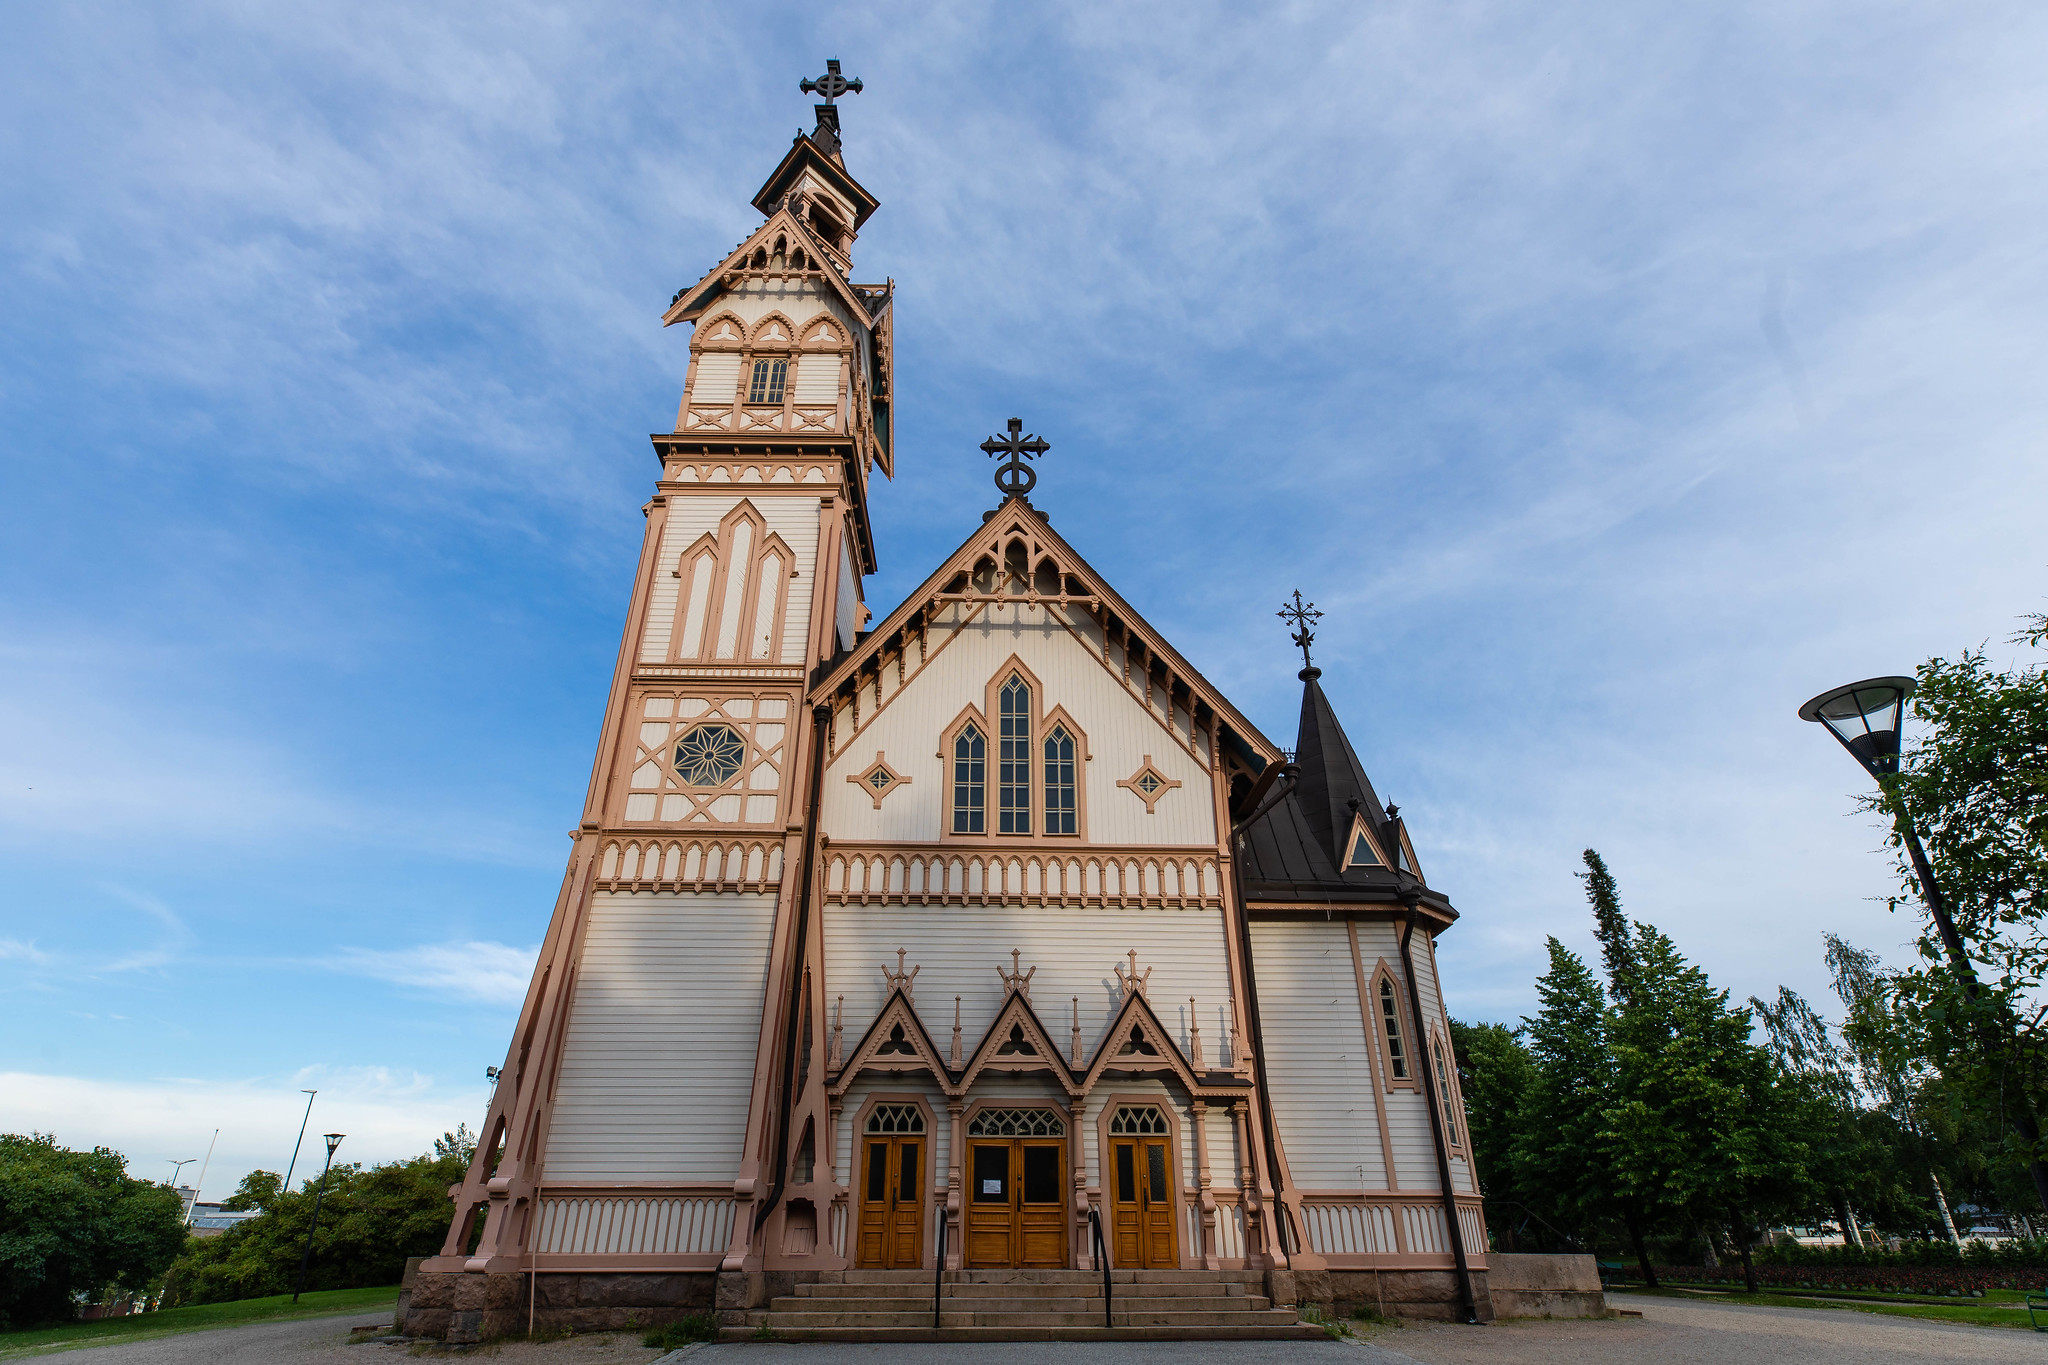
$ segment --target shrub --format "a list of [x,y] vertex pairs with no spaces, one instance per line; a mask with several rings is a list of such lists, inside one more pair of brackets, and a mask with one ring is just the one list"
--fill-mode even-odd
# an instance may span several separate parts
[[695,1312],[679,1320],[665,1324],[641,1337],[643,1346],[656,1349],[669,1350],[696,1342],[718,1340],[719,1330],[715,1318],[709,1312]]
[[85,1153],[58,1146],[50,1134],[0,1135],[0,1328],[71,1319],[80,1296],[92,1297],[106,1289],[141,1290],[163,1272],[187,1242],[182,1201],[172,1187],[128,1177],[122,1155],[104,1147]]

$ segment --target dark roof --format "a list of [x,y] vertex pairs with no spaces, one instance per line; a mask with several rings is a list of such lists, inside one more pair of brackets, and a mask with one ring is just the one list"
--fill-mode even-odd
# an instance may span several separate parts
[[1364,817],[1387,859],[1399,859],[1400,821],[1388,816],[1319,683],[1320,669],[1302,669],[1304,689],[1295,761],[1299,774],[1292,786],[1244,831],[1238,847],[1246,898],[1253,901],[1321,904],[1333,902],[1396,903],[1404,881],[1434,907],[1455,915],[1445,897],[1419,884],[1419,878],[1386,866],[1350,868],[1343,865],[1355,814]]

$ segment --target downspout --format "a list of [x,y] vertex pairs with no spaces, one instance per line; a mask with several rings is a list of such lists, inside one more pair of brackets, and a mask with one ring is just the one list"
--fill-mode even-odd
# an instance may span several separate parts
[[[1249,927],[1249,915],[1243,883],[1243,857],[1238,845],[1244,832],[1287,796],[1300,777],[1300,768],[1291,762],[1281,766],[1276,780],[1263,801],[1243,820],[1232,825],[1232,873],[1239,913],[1238,931],[1240,955],[1243,962],[1246,1014],[1255,1068],[1255,1083],[1260,1099],[1258,1108],[1268,1170],[1278,1204],[1285,1186],[1279,1164],[1267,1079],[1267,1070]],[[1285,1229],[1285,1207],[1274,1210],[1276,1239],[1285,1240],[1278,1235]]]
[[797,899],[797,914],[791,962],[788,1009],[785,1026],[775,1164],[772,1184],[756,1215],[753,1228],[758,1233],[783,1196],[787,1181],[790,1114],[794,1096],[796,1059],[802,1020],[802,989],[812,892],[827,731],[832,717],[829,705],[818,705],[813,710],[814,727],[810,781],[807,795],[804,842]]
[[1459,1281],[1460,1294],[1467,1324],[1478,1325],[1468,1257],[1452,1182],[1434,1066],[1434,1055],[1428,1044],[1428,1030],[1423,1018],[1410,941],[1418,922],[1417,904],[1420,896],[1410,887],[1404,887],[1401,899],[1406,908],[1406,919],[1399,943],[1414,1027],[1414,1051],[1424,1075],[1421,1079],[1431,1123],[1431,1130],[1447,1224]]

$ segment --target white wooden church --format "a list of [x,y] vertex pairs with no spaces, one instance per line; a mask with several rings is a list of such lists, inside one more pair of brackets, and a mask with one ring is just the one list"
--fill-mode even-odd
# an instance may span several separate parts
[[937,1285],[1001,1286],[1007,1272],[1167,1271],[1240,1290],[1268,1322],[1302,1299],[1486,1317],[1486,1242],[1433,947],[1457,916],[1371,783],[1309,666],[1296,735],[1267,738],[1028,501],[1036,443],[1013,421],[983,448],[1006,456],[1000,503],[904,601],[877,614],[863,599],[878,558],[868,508],[894,470],[893,285],[853,283],[855,236],[879,204],[844,164],[836,98],[855,88],[834,64],[812,87],[827,98],[752,200],[762,224],[671,304],[662,321],[692,329],[674,429],[651,437],[659,468],[585,805],[535,970],[441,1255],[423,1264],[410,1291],[409,1330],[460,1339],[548,1324],[599,1328],[716,1308],[727,1323],[758,1323],[827,1286],[912,1284],[926,1315]]

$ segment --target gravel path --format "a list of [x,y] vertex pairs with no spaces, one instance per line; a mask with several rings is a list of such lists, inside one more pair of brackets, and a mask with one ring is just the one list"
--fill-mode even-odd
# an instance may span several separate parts
[[1427,1365],[1651,1365],[1735,1365],[1739,1362],[1784,1361],[1808,1365],[1923,1365],[1927,1362],[1967,1362],[1971,1365],[2040,1364],[2048,1354],[2048,1344],[2033,1332],[1959,1325],[1846,1310],[1765,1307],[1630,1295],[1614,1300],[1643,1313],[1643,1318],[1602,1321],[1513,1321],[1478,1329],[1433,1324],[1375,1335],[1372,1343]]

